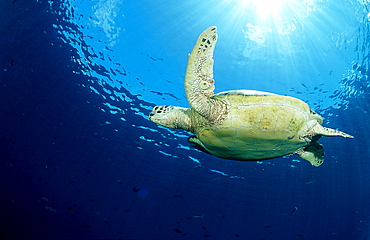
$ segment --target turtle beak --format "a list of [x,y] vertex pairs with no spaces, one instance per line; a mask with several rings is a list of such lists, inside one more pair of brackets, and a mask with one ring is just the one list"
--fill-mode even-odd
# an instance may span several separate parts
[[153,122],[158,123],[158,119],[160,119],[160,114],[161,116],[162,111],[160,106],[155,106],[152,110],[149,115],[149,120]]
[[163,116],[160,114],[151,113],[149,116],[149,120],[159,125],[164,126],[165,126]]
[[168,109],[166,107],[168,106],[155,106],[149,115],[149,120],[159,125],[166,127],[168,127],[168,122],[167,124],[168,119],[167,114],[166,115]]
[[149,115],[149,120],[152,121],[153,121],[152,118],[155,114],[156,113],[152,110]]

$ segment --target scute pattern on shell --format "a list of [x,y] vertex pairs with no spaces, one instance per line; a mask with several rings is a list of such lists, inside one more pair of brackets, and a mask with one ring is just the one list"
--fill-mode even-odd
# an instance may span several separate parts
[[227,102],[230,106],[230,110],[225,120],[220,124],[205,128],[199,131],[198,137],[212,154],[222,157],[236,159],[263,159],[286,155],[301,147],[306,145],[306,142],[300,139],[300,133],[306,122],[312,119],[312,114],[307,104],[298,99],[287,96],[275,95],[252,95],[230,94],[223,94],[212,97]]

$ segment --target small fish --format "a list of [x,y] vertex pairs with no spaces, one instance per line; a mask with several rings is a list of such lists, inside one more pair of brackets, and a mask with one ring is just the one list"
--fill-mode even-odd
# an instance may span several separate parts
[[295,215],[298,209],[299,208],[295,207],[294,208],[291,213],[293,215]]
[[315,180],[307,180],[306,179],[305,184],[310,184],[315,182]]
[[45,209],[55,213],[56,213],[58,212],[54,209],[48,206],[45,206]]
[[204,216],[205,215],[197,214],[193,214],[192,217],[195,218],[203,218]]

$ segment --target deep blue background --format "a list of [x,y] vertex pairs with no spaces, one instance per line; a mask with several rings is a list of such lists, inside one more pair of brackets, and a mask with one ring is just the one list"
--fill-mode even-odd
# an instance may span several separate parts
[[[0,168],[1,172],[0,217],[0,238],[99,238],[150,239],[370,239],[369,138],[369,26],[366,6],[356,1],[343,1],[342,6],[333,0],[313,2],[316,9],[311,18],[294,18],[296,29],[288,34],[274,35],[262,45],[245,38],[246,24],[254,19],[259,24],[256,16],[237,12],[238,7],[223,1],[182,1],[178,3],[170,1],[45,1],[5,0],[0,5]],[[212,25],[218,25],[220,36],[215,55],[215,76],[217,91],[242,88],[263,90],[300,97],[325,117],[325,124],[355,135],[355,139],[325,138],[319,141],[326,146],[326,162],[317,169],[294,156],[259,162],[240,162],[218,159],[188,147],[186,132],[163,129],[148,121],[146,116],[155,104],[187,105],[182,87],[187,55],[201,31]],[[290,43],[282,47],[281,42]]]

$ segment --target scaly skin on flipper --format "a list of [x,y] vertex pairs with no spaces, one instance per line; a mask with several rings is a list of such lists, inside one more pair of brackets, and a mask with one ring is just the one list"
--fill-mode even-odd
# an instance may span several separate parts
[[298,155],[302,158],[310,162],[312,165],[317,167],[321,165],[324,161],[324,149],[322,145],[317,142],[313,142],[307,146],[299,149],[295,152]]
[[227,113],[227,104],[223,101],[212,99],[211,98],[214,94],[213,63],[213,54],[217,39],[217,28],[213,26],[205,30],[199,37],[188,59],[188,64],[184,84],[187,98],[190,106],[200,114],[211,122],[216,122],[222,120]]
[[316,124],[312,129],[315,135],[328,136],[328,137],[335,136],[343,137],[348,138],[354,138],[353,136],[338,130],[333,129],[325,127],[319,124]]
[[310,129],[303,137],[302,135],[302,140],[306,140],[306,141],[312,142],[308,146],[297,150],[295,153],[305,160],[309,161],[312,165],[317,167],[321,165],[324,161],[324,149],[322,145],[315,141],[313,142],[310,141],[315,138],[319,138],[322,136],[332,137],[336,136],[348,138],[354,138],[354,137],[341,131],[336,130],[331,128],[324,127],[321,125],[322,121],[318,122],[316,119],[306,124]]

